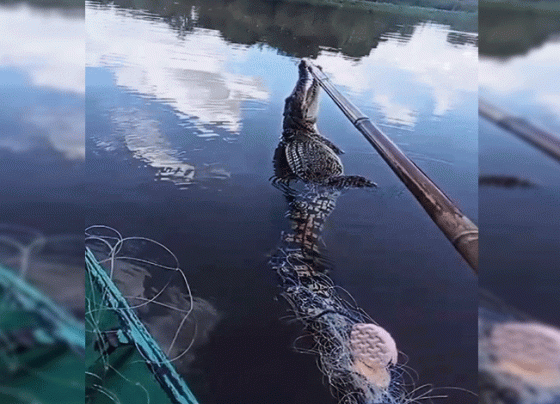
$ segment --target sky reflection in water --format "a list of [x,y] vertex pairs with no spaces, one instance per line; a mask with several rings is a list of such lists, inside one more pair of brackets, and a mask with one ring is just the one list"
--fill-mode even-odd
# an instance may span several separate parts
[[[0,7],[0,146],[0,237],[4,237],[2,249],[18,245],[21,251],[0,257],[0,263],[15,269],[24,268],[28,280],[75,312],[84,311],[83,265],[76,264],[76,250],[80,258],[79,240],[83,230],[83,209],[81,205],[85,151],[85,74],[84,19],[78,15],[60,9],[37,9],[23,3],[17,5]],[[40,234],[33,240],[22,240],[22,234]],[[26,253],[30,254],[24,265],[17,260]]]
[[481,96],[495,101],[511,112],[520,115],[527,116],[553,132],[560,133],[560,83],[557,79],[559,72],[557,65],[558,57],[560,53],[560,41],[552,40],[540,46],[532,49],[526,54],[514,56],[505,60],[501,59],[482,57],[479,66],[479,81],[481,88]]
[[[84,282],[83,239],[84,211],[82,203],[85,148],[85,58],[83,13],[53,8],[36,9],[23,2],[0,6],[0,185],[0,264],[15,271],[30,284],[84,322]],[[48,402],[56,394],[61,403],[78,402],[84,393],[83,378],[75,377],[83,367],[83,357],[70,355],[58,347],[51,348],[35,337],[23,337],[23,347],[32,341],[38,342],[32,348],[18,353],[23,355],[12,359],[9,344],[2,347],[3,360],[14,367],[0,378],[2,402]],[[25,324],[27,316],[9,303],[12,296],[3,294],[3,316]],[[35,314],[43,317],[45,330],[50,333],[48,310],[40,308]],[[14,331],[30,334],[39,331],[34,327]],[[18,313],[16,320],[10,314],[14,310]]]
[[12,120],[17,127],[27,127],[20,134],[15,131],[4,131],[0,140],[0,147],[9,149],[15,152],[24,152],[42,143],[41,137],[51,144],[54,149],[63,153],[68,159],[83,159],[85,155],[84,139],[85,51],[83,40],[85,32],[83,18],[73,17],[56,10],[38,10],[25,5],[0,8],[0,89],[7,92],[2,101],[13,115],[2,118],[5,124]]
[[[157,13],[88,1],[86,10],[87,48],[88,192],[95,196],[88,209],[87,224],[107,224],[127,235],[140,235],[160,241],[177,254],[195,294],[211,302],[222,315],[207,344],[197,349],[188,380],[203,402],[331,401],[328,391],[322,384],[312,357],[295,354],[290,346],[299,334],[298,325],[281,323],[285,308],[277,302],[277,281],[266,263],[285,226],[286,200],[268,181],[272,173],[272,157],[280,136],[284,101],[296,82],[298,57],[314,57],[339,88],[394,139],[475,221],[477,217],[477,59],[476,34],[454,31],[442,24],[373,13],[359,22],[377,29],[324,35],[329,22],[343,22],[349,11],[307,6],[299,13],[290,2],[255,6],[246,19],[234,12],[217,15],[226,3],[181,9],[182,14],[166,8]],[[336,265],[335,282],[350,291],[359,304],[394,335],[402,350],[411,354],[409,365],[421,374],[420,383],[475,389],[476,349],[476,278],[378,155],[356,131],[327,96],[322,96],[318,125],[321,132],[344,150],[345,173],[368,176],[380,185],[375,192],[350,191],[339,199],[324,234],[327,253]],[[473,403],[472,394],[445,390],[458,403]],[[295,23],[310,13],[324,14],[305,26]],[[228,11],[242,6],[243,2],[227,2]],[[349,43],[361,43],[357,57]],[[443,342],[434,336],[449,336]]]
[[[481,117],[479,127],[479,163],[481,175],[507,175],[530,181],[537,186],[529,189],[503,189],[485,186],[480,188],[480,226],[484,230],[481,240],[481,270],[480,284],[498,295],[510,304],[540,320],[559,325],[557,313],[560,308],[557,297],[560,238],[558,231],[560,196],[560,172],[557,161],[510,133]],[[558,20],[553,15],[501,11],[503,17],[498,19],[499,24],[481,23],[481,36],[488,45],[482,46],[479,67],[480,97],[514,115],[522,117],[560,137],[560,89],[558,61],[560,46],[558,39]],[[512,27],[516,27],[517,36],[510,35]]]

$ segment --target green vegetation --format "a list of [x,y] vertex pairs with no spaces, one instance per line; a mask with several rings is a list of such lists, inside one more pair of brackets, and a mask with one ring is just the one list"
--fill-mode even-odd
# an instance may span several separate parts
[[[476,12],[477,8],[478,0],[384,0],[380,1],[370,0],[286,0],[289,1],[302,2],[310,4],[321,5],[335,5],[356,6],[369,9],[388,9],[386,5],[393,5],[393,7],[403,8],[408,6],[458,12],[462,11],[469,12]],[[73,8],[84,8],[85,0],[0,0],[0,4],[9,4],[26,3],[38,7]],[[267,0],[272,3],[277,3],[277,0]],[[547,3],[551,1],[540,0],[540,2]],[[539,2],[539,0],[533,0],[533,2]],[[149,1],[144,2],[149,4]]]
[[530,50],[543,44],[553,36],[560,33],[560,2],[553,3],[557,10],[545,10],[539,7],[531,7],[530,4],[542,5],[546,1],[524,2],[522,6],[517,2],[507,2],[495,0],[489,1],[480,2],[479,21],[480,55],[496,57],[508,57],[525,54]]
[[[449,12],[425,8],[365,2],[326,5],[325,0],[291,0],[274,2],[270,0],[120,0],[111,1],[103,0],[92,4],[108,5],[131,9],[139,9],[161,16],[180,36],[197,27],[218,30],[227,41],[246,45],[265,44],[277,49],[284,54],[300,57],[316,57],[322,49],[340,49],[342,53],[348,56],[358,58],[366,56],[389,36],[394,36],[405,42],[410,38],[418,24],[425,21],[430,21],[449,26],[456,31],[476,33],[478,21],[477,13]],[[460,43],[473,42],[473,34],[459,35],[455,32],[448,35],[449,43]],[[191,18],[195,9],[197,18]]]
[[76,18],[85,18],[85,0],[0,0],[0,7],[6,7],[22,5],[26,4],[38,10],[55,10],[61,14]]
[[[85,378],[85,403],[90,404],[131,403],[145,403],[153,402],[163,404],[171,404],[172,402],[160,385],[147,365],[147,359],[143,357],[132,342],[113,346],[102,338],[108,334],[114,336],[117,329],[122,328],[127,331],[122,325],[116,312],[106,305],[107,293],[101,293],[96,285],[92,284],[92,276],[86,276],[86,302],[88,310],[85,364],[87,371]],[[93,266],[99,265],[90,257],[87,263],[89,272]]]
[[556,0],[482,0],[479,5],[479,8],[491,9],[503,9],[521,11],[529,11],[535,13],[540,13],[550,11],[560,12],[560,2]]
[[82,354],[76,351],[76,346],[83,344],[83,329],[73,327],[77,322],[66,315],[65,311],[32,286],[21,279],[18,273],[0,265],[0,402],[4,404],[38,403],[49,404],[71,404],[83,401],[84,393],[84,366]]
[[57,8],[70,9],[68,8],[83,9],[85,6],[85,0],[24,0],[26,1],[18,0],[0,0],[0,5],[6,5],[27,4],[31,5],[35,7],[44,8]]
[[362,8],[380,10],[390,10],[392,5],[393,10],[396,6],[401,9],[406,9],[411,7],[416,8],[420,8],[431,9],[440,11],[467,12],[476,13],[478,9],[478,0],[384,0],[380,1],[368,0],[290,0],[295,1],[305,2],[318,5],[327,5],[338,4],[346,6],[357,6]]

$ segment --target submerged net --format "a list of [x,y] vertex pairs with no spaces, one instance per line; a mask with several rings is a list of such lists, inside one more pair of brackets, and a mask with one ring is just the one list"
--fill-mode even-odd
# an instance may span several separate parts
[[180,374],[187,374],[197,346],[203,344],[219,318],[217,310],[204,299],[193,297],[184,272],[179,266],[176,256],[168,249],[156,241],[140,237],[123,237],[117,230],[104,226],[91,226],[86,231],[86,261],[88,265],[86,284],[87,291],[86,302],[87,340],[88,356],[86,376],[86,401],[91,403],[106,402],[159,402],[197,403],[196,399]]
[[321,232],[327,219],[334,209],[341,192],[325,187],[308,184],[302,193],[286,192],[290,208],[288,214],[291,224],[291,231],[283,234],[281,244],[270,264],[280,277],[282,293],[297,320],[304,324],[305,331],[312,336],[314,346],[303,351],[318,354],[318,363],[334,393],[341,403],[379,403],[400,403],[412,401],[411,396],[405,392],[397,363],[398,353],[395,342],[388,332],[377,324],[364,312],[344,298],[327,274],[331,266],[320,252]]
[[83,238],[75,235],[44,235],[39,231],[21,226],[0,224],[0,403],[54,403],[72,403],[83,399],[84,326],[83,321],[84,302],[83,285]]

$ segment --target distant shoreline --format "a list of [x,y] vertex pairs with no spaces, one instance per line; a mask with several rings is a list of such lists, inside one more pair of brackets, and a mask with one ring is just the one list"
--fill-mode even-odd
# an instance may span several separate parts
[[560,13],[560,2],[548,0],[527,0],[523,1],[515,0],[482,0],[479,4],[479,8],[496,9],[516,11],[530,11],[536,13],[551,12]]
[[[296,3],[320,6],[335,7],[362,10],[367,13],[379,13],[396,14],[406,17],[413,17],[426,20],[430,20],[443,25],[449,25],[455,30],[470,32],[478,32],[478,0],[383,0],[379,2],[367,0],[282,0],[287,3]],[[0,6],[14,6],[26,4],[36,8],[46,10],[53,9],[83,17],[85,10],[83,0],[0,0]],[[140,8],[143,3],[142,1],[138,1]],[[271,0],[262,0],[266,3]],[[401,4],[405,1],[409,4]]]
[[85,4],[83,0],[31,0],[0,0],[0,7],[7,9],[18,7],[27,6],[35,10],[47,12],[52,11],[59,13],[66,16],[72,17],[85,18]]
[[[468,10],[448,10],[431,7],[405,4],[396,4],[388,2],[378,2],[363,0],[283,0],[287,2],[308,4],[319,6],[324,6],[347,7],[353,9],[360,9],[370,13],[379,13],[398,14],[402,16],[416,17],[422,19],[430,20],[444,25],[448,25],[459,31],[474,32],[478,32],[478,11],[477,2],[471,2],[475,5]],[[417,0],[417,3],[446,5],[457,4],[457,1],[435,0]],[[416,0],[410,0],[411,2]]]
[[[349,6],[376,11],[393,11],[420,10],[432,12],[471,13],[477,13],[478,7],[478,0],[383,0],[379,1],[371,0],[284,0],[286,1],[308,3],[306,4],[324,5]],[[84,0],[0,0],[0,5],[7,5],[21,3],[25,3],[45,8],[84,8]]]
[[304,3],[318,5],[348,6],[372,11],[391,12],[399,11],[408,14],[418,15],[418,13],[426,13],[431,15],[443,13],[448,14],[469,14],[476,15],[478,11],[478,1],[474,0],[406,0],[406,3],[400,2],[396,3],[397,0],[374,1],[366,0],[285,0],[287,1]]

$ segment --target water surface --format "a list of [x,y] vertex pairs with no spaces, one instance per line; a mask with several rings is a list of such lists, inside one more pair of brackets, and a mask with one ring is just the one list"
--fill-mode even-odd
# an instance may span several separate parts
[[[46,233],[78,233],[83,225],[84,214],[81,199],[85,151],[84,132],[85,99],[84,48],[84,18],[58,9],[35,9],[24,3],[14,5],[0,7],[0,99],[0,151],[1,159],[0,222],[27,226]],[[59,215],[60,211],[66,211],[64,218]]]
[[[281,192],[270,184],[273,154],[280,136],[284,100],[296,83],[298,58],[310,57],[320,64],[338,87],[367,114],[438,183],[472,220],[477,221],[477,35],[448,23],[382,13],[281,2],[220,2],[138,3],[125,1],[108,4],[87,1],[86,137],[88,196],[87,224],[107,224],[127,236],[139,235],[156,239],[177,254],[195,295],[211,303],[220,319],[183,373],[201,403],[279,402],[333,402],[312,357],[294,352],[293,343],[301,334],[300,325],[285,321],[286,307],[278,298],[278,281],[267,263],[288,223],[284,216],[288,206]],[[349,190],[340,197],[323,234],[326,255],[334,262],[333,280],[350,292],[362,308],[393,335],[401,351],[408,355],[408,365],[420,374],[415,383],[476,390],[476,277],[402,184],[326,95],[322,97],[318,129],[347,153],[342,158],[346,173],[363,175],[379,183],[376,191]],[[449,394],[449,402],[474,403],[476,398],[465,391],[438,389],[433,394]]]
[[[491,187],[480,187],[481,267],[481,285],[491,290],[511,304],[537,318],[558,325],[558,285],[560,278],[557,269],[560,265],[560,235],[558,231],[560,198],[560,167],[556,161],[520,139],[481,118],[479,129],[479,162],[481,175],[505,175],[518,177],[534,183],[536,187],[510,189]],[[510,113],[524,118],[560,137],[560,85],[557,78],[560,73],[557,62],[560,51],[558,13],[515,12],[505,10],[481,9],[481,56],[479,68],[480,96]]]
[[[31,285],[83,321],[84,310],[83,231],[84,220],[83,191],[83,177],[85,153],[85,78],[84,13],[79,11],[79,6],[60,3],[47,5],[43,2],[2,2],[0,9],[0,266],[15,271]],[[20,403],[24,402],[51,403],[55,395],[58,403],[76,403],[84,398],[84,379],[78,376],[84,371],[83,358],[60,340],[52,346],[44,345],[31,332],[42,331],[48,335],[55,334],[49,320],[31,323],[33,329],[25,325],[30,314],[48,317],[46,313],[30,313],[8,303],[15,297],[28,292],[14,289],[14,295],[3,294],[2,319],[12,319],[23,326],[11,336],[20,351],[11,350],[9,336],[1,351],[0,401],[4,403]],[[4,341],[7,330],[0,330]]]

